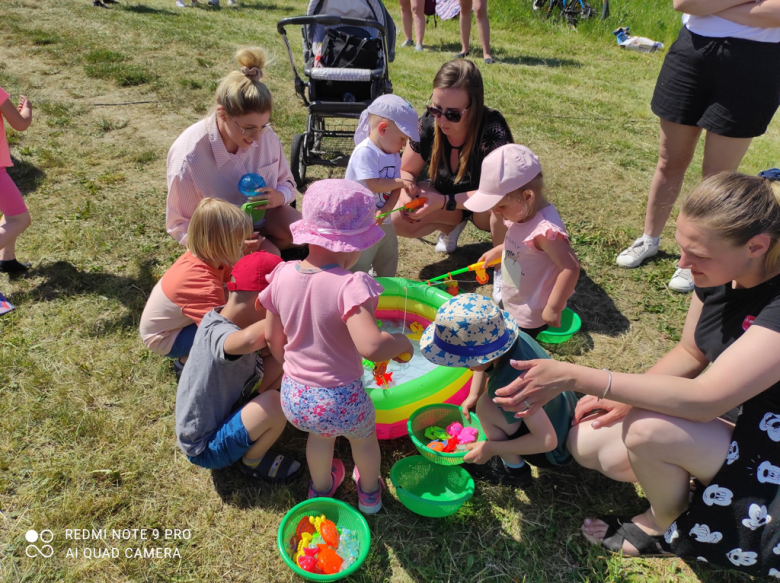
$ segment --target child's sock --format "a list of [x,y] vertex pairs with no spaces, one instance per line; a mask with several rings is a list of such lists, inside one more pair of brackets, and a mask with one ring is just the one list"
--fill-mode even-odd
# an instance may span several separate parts
[[652,237],[648,235],[644,234],[643,233],[642,238],[643,240],[653,245],[654,246],[658,246],[660,241],[660,237]]
[[507,472],[511,474],[516,472],[525,466],[525,461],[521,459],[521,461],[517,464],[510,464],[502,459],[502,461]]

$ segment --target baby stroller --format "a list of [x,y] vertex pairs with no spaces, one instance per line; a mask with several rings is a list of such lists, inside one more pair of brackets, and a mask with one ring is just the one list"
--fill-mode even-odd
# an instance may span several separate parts
[[[295,89],[308,111],[305,133],[295,135],[291,143],[290,166],[298,188],[305,183],[307,166],[318,165],[334,167],[346,167],[354,145],[353,137],[360,114],[378,96],[393,92],[388,70],[388,63],[393,61],[395,53],[395,25],[380,0],[311,0],[306,16],[285,18],[278,22],[277,29],[285,43],[294,76]],[[285,28],[289,25],[302,25],[304,67],[303,73],[307,81],[302,80],[298,73]]]

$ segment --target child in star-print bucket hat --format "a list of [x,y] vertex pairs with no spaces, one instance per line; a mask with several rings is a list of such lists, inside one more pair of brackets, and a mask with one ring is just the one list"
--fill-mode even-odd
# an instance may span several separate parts
[[[508,312],[502,311],[490,300],[478,294],[462,294],[449,300],[439,308],[434,322],[430,324],[421,337],[420,346],[423,355],[434,364],[453,367],[466,367],[474,371],[470,393],[462,405],[465,416],[476,402],[476,412],[488,441],[474,443],[465,458],[465,467],[474,477],[522,488],[529,486],[532,480],[531,471],[526,461],[535,466],[548,468],[568,464],[572,458],[566,443],[577,400],[572,392],[563,392],[549,402],[537,413],[521,420],[514,417],[515,412],[504,411],[494,400],[497,390],[511,383],[522,373],[511,366],[510,362],[550,357],[531,337],[521,331],[517,322]],[[487,379],[487,391],[480,395]]]

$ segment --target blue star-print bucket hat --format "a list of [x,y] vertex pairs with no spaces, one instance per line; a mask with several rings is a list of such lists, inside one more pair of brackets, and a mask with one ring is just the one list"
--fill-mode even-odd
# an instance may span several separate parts
[[439,308],[434,322],[426,328],[421,337],[420,346],[423,355],[432,363],[443,366],[467,368],[487,363],[501,356],[511,348],[518,337],[519,326],[515,319],[507,312],[503,312],[490,300],[480,294],[462,294],[449,300]]

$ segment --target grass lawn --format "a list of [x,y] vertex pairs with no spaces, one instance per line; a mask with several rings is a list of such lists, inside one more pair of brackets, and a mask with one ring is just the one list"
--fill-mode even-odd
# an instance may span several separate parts
[[[18,308],[0,319],[0,573],[4,581],[293,581],[275,549],[276,529],[285,511],[306,497],[306,478],[288,488],[254,484],[234,470],[211,472],[192,466],[176,447],[174,429],[175,380],[168,361],[146,351],[137,334],[140,315],[153,284],[182,251],[165,232],[165,157],[174,139],[209,108],[218,79],[233,67],[231,56],[239,45],[260,44],[273,59],[265,78],[275,98],[274,125],[286,147],[305,124],[305,110],[295,97],[290,68],[274,23],[280,18],[305,13],[306,0],[244,0],[237,9],[176,9],[173,0],[125,0],[113,10],[92,9],[88,0],[3,0],[0,5],[0,87],[33,99],[34,123],[25,134],[6,129],[15,165],[11,173],[24,194],[35,222],[19,241],[18,256],[34,264],[26,279],[0,278],[0,289]],[[648,105],[663,56],[629,53],[619,50],[610,30],[629,24],[633,32],[671,44],[680,24],[668,0],[614,0],[608,21],[583,23],[578,34],[532,13],[530,0],[490,0],[496,65],[484,68],[487,104],[505,113],[517,141],[528,145],[541,157],[551,197],[566,222],[584,270],[571,305],[582,317],[585,328],[571,342],[550,349],[556,358],[628,372],[643,372],[679,339],[688,299],[664,288],[677,262],[671,223],[664,233],[661,253],[641,269],[626,271],[614,266],[614,256],[640,233],[648,187],[656,163],[658,124]],[[373,536],[371,555],[352,581],[374,582],[489,581],[743,581],[747,578],[673,560],[620,560],[589,545],[578,532],[584,515],[639,512],[647,506],[641,490],[573,466],[563,472],[540,471],[535,485],[524,492],[479,484],[475,495],[457,515],[437,521],[409,513],[390,492],[384,496],[386,510],[368,520]],[[403,48],[390,68],[396,91],[423,110],[436,69],[459,49],[457,21],[429,24],[424,54]],[[488,237],[469,226],[455,255],[447,258],[433,253],[434,238],[402,241],[400,276],[425,279],[473,262],[488,246]],[[115,529],[190,529],[188,540],[66,541],[66,529]],[[776,119],[765,136],[755,140],[741,168],[749,174],[779,164],[780,124]],[[53,531],[51,558],[27,555],[26,530]],[[416,453],[408,438],[382,443],[384,477],[397,459]],[[180,558],[125,558],[125,548],[176,548]],[[288,428],[279,449],[303,456],[306,435]],[[119,548],[119,558],[84,558],[84,549]],[[348,480],[337,496],[356,505],[355,485]],[[702,156],[699,150],[684,188],[696,183]],[[348,444],[340,439],[336,451],[351,466]],[[388,6],[400,29],[399,4],[390,0]]]

